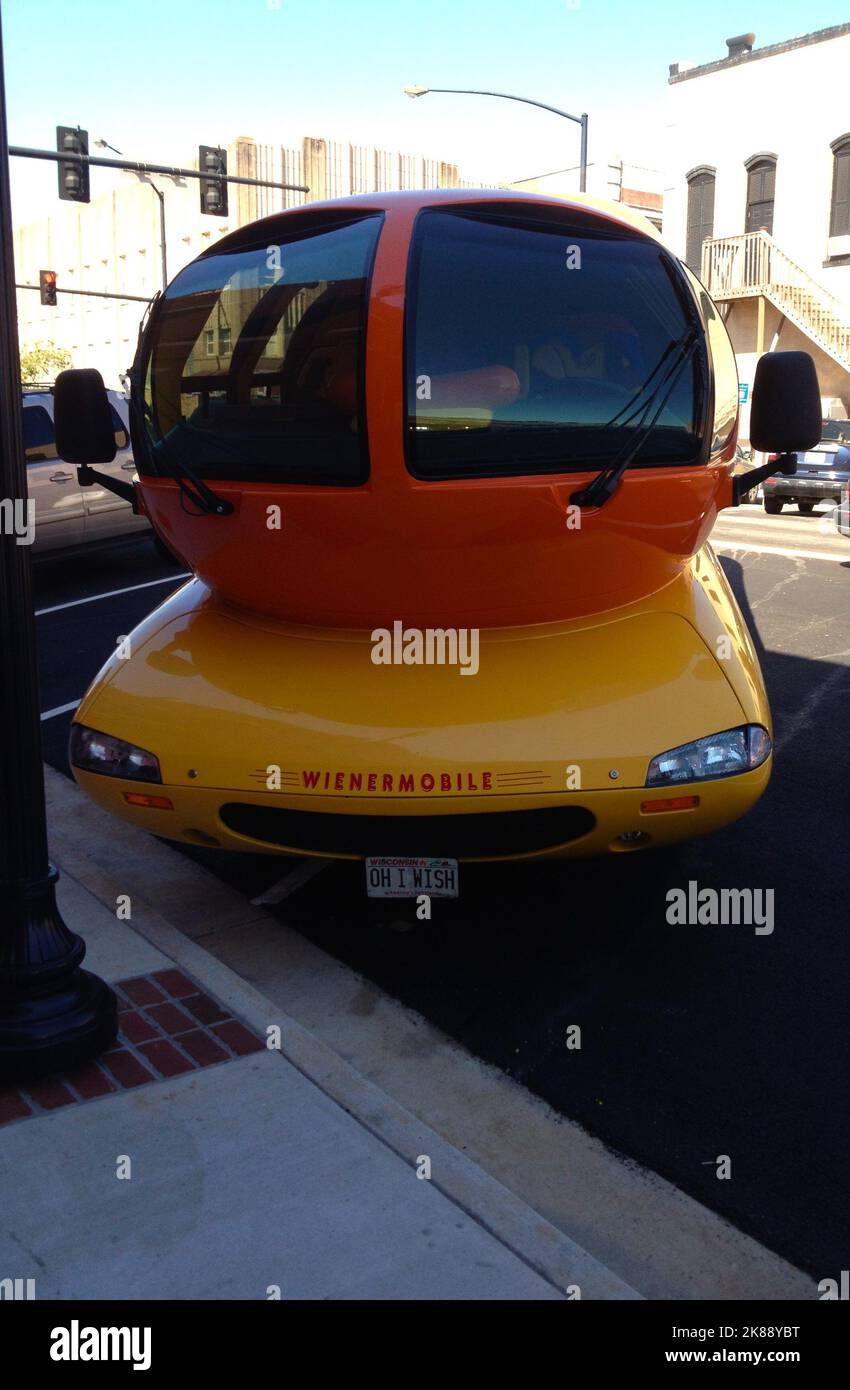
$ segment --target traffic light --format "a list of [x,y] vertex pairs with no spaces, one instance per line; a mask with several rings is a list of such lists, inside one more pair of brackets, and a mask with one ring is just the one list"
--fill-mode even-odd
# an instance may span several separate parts
[[227,158],[226,151],[218,147],[211,147],[200,145],[199,150],[199,172],[211,175],[200,180],[200,210],[202,214],[221,216],[228,216],[228,198],[227,183],[223,180],[227,173]]
[[[58,193],[60,199],[86,203],[90,202],[89,175],[89,168],[87,164],[75,160],[66,162],[58,161]],[[77,128],[57,126],[57,151],[83,155],[88,155],[88,132]]]
[[39,274],[40,286],[40,300],[42,305],[56,306],[57,300],[56,272],[51,270],[40,270]]

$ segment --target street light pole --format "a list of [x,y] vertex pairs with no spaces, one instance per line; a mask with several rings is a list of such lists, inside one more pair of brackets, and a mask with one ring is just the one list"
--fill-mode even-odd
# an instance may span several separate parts
[[141,179],[143,182],[147,182],[152,188],[159,200],[160,220],[161,264],[161,275],[163,292],[168,288],[166,237],[165,206],[164,192],[157,187],[149,177]]
[[580,191],[585,192],[586,190],[588,131],[588,115],[585,111],[580,117],[581,131],[580,156]]
[[17,328],[2,37],[0,25],[0,833],[0,1078],[18,1080],[31,1079],[74,1068],[105,1049],[117,1034],[116,997],[102,980],[80,969],[86,944],[64,924],[55,900],[56,871],[48,863],[34,622],[32,614],[30,550],[19,522],[27,515],[27,484],[21,428],[20,370]]
[[565,118],[580,125],[581,129],[580,164],[580,191],[586,192],[588,124],[588,115],[585,111],[580,117],[535,100],[501,92],[485,91],[474,89],[446,89],[424,88],[416,86],[409,86],[404,89],[406,95],[415,98],[429,93],[481,95],[512,100],[538,107]]
[[[166,290],[168,285],[166,241],[165,202],[164,194],[153,182],[149,176],[138,175],[141,181],[149,184],[152,188],[159,200],[162,291]],[[123,152],[118,150],[101,137],[94,142],[97,147],[111,150],[116,154],[123,158]]]

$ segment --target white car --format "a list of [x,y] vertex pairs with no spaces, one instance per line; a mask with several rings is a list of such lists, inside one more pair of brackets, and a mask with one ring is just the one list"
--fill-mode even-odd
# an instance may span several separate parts
[[[54,402],[52,389],[23,386],[22,391],[23,434],[29,496],[35,503],[35,536],[33,549],[37,557],[59,549],[151,530],[145,516],[134,514],[129,503],[101,486],[80,487],[76,467],[58,458],[54,430]],[[135,478],[135,467],[130,443],[127,401],[117,392],[109,390],[108,395],[114,423],[117,453],[112,463],[99,465],[99,470],[128,482]]]

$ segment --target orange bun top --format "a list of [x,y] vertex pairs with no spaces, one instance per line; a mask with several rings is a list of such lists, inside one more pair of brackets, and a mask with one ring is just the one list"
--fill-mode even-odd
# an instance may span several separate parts
[[[694,429],[698,456],[656,464],[648,443],[604,506],[576,507],[569,499],[622,453],[630,411],[657,358],[627,306],[646,272],[640,257],[671,263],[670,305],[689,293],[686,273],[662,247],[651,224],[619,206],[583,196],[563,200],[499,191],[441,190],[364,196],[290,210],[234,232],[180,274],[153,311],[134,374],[134,393],[156,414],[165,448],[178,424],[182,460],[234,509],[227,517],[198,513],[177,482],[146,455],[138,411],[134,433],[145,510],[166,542],[223,599],[257,612],[311,624],[369,628],[392,624],[498,626],[538,623],[602,612],[634,600],[667,584],[706,540],[720,507],[730,505],[738,394],[718,427],[717,343],[704,326],[714,307],[694,280],[682,322],[698,325],[694,375],[703,410]],[[249,411],[254,449],[270,449],[254,420],[291,420],[290,389],[311,422],[325,408],[346,421],[339,452],[360,448],[366,477],[313,483],[243,466],[250,449],[228,470],[228,422]],[[321,320],[329,275],[295,267],[296,282],[287,290],[288,263],[317,254],[322,228],[372,214],[376,243],[365,285],[363,322]],[[244,322],[224,311],[205,278],[232,256],[267,245],[282,345],[259,359],[241,345],[267,333],[255,289]],[[576,459],[564,445],[564,467],[546,453],[556,411],[583,445]],[[464,221],[440,224],[448,241],[415,249],[421,214],[458,213]],[[414,324],[406,320],[406,294],[416,293],[420,276],[458,289],[436,308],[423,287]],[[552,239],[585,263],[553,282]],[[310,425],[300,425],[298,452],[280,435],[279,457],[302,456],[309,471]],[[597,343],[618,354],[619,385],[595,355]],[[419,333],[430,333],[435,370],[423,371]],[[557,285],[554,293],[521,293],[527,248],[529,285]],[[596,426],[603,420],[616,445],[598,453]],[[482,339],[501,344],[475,360],[477,319]],[[223,451],[208,470],[209,444],[221,436]],[[461,239],[480,236],[473,263]],[[187,348],[192,349],[195,377],[186,376]],[[667,309],[667,339],[678,332]],[[458,237],[457,263],[445,250]],[[572,315],[562,307],[583,294]],[[663,331],[650,317],[647,332]],[[527,327],[538,316],[539,335]]]

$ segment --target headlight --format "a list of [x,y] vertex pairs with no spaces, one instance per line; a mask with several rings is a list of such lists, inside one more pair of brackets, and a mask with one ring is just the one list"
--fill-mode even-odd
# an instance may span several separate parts
[[759,725],[747,725],[742,727],[701,738],[658,755],[650,761],[645,786],[653,786],[700,781],[746,772],[760,766],[770,754],[772,745],[768,731]]
[[72,724],[69,747],[69,760],[74,767],[108,776],[137,781],[158,783],[162,781],[158,759],[155,755],[125,741],[78,724]]

